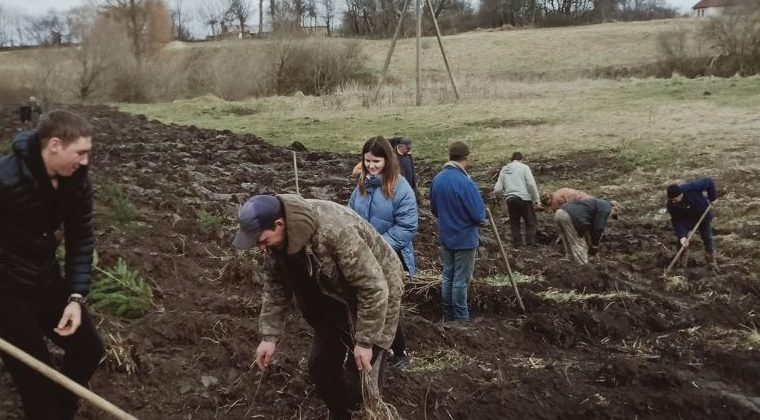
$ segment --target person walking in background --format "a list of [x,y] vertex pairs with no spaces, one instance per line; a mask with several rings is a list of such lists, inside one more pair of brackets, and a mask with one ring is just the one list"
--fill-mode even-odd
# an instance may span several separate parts
[[[682,184],[672,184],[667,187],[667,196],[668,200],[666,206],[667,210],[671,216],[671,222],[677,236],[680,245],[686,248],[689,244],[688,237],[689,233],[696,225],[703,213],[707,210],[709,203],[714,203],[717,198],[716,190],[714,181],[709,176],[700,179]],[[706,263],[713,269],[717,268],[716,252],[713,235],[712,226],[713,215],[711,210],[705,217],[698,228],[704,245]],[[687,268],[687,253],[685,248],[680,257],[680,263],[683,268]]]
[[[404,269],[413,278],[416,270],[413,251],[413,240],[416,235],[418,226],[418,213],[414,192],[405,178],[400,176],[398,160],[388,141],[382,137],[373,137],[366,142],[362,149],[362,173],[366,175],[361,177],[349,200],[349,207],[366,220],[377,230],[398,255]],[[391,349],[394,353],[389,359],[389,364],[394,367],[406,368],[409,364],[409,357],[406,347],[406,341],[400,321]]]
[[544,196],[542,203],[547,207],[553,211],[557,210],[565,204],[593,198],[591,195],[583,191],[567,188],[560,188],[560,189],[551,194]]
[[403,291],[403,270],[397,255],[377,231],[353,211],[339,204],[323,200],[306,199],[294,194],[281,194],[276,196],[258,195],[251,198],[241,207],[239,214],[239,228],[232,245],[240,250],[256,246],[267,253],[266,272],[259,322],[260,343],[256,350],[256,364],[263,369],[270,365],[278,343],[285,331],[285,322],[294,296],[305,319],[314,329],[308,365],[308,370],[317,392],[329,408],[331,420],[349,420],[352,412],[361,408],[363,387],[360,372],[369,374],[370,393],[379,393],[387,351],[395,336]]
[[[52,111],[42,117],[36,131],[20,133],[12,144],[12,153],[0,159],[0,279],[0,337],[46,364],[52,363],[45,337],[64,350],[63,374],[85,387],[97,368],[104,353],[102,341],[85,307],[92,278],[92,265],[95,242],[93,228],[93,187],[88,174],[89,157],[92,146],[92,127],[78,115],[65,111]],[[26,420],[72,420],[78,410],[78,397],[9,355],[2,353],[2,359],[20,394]],[[65,257],[63,273],[56,257],[58,242],[55,232],[62,228],[65,247]]]
[[623,207],[617,202],[592,198],[563,205],[555,214],[555,220],[557,224],[565,251],[565,256],[571,261],[584,265],[588,263],[588,255],[597,255],[603,233],[609,218],[618,219]]
[[[519,152],[515,152],[511,158],[511,162],[502,168],[494,188],[494,193],[502,193],[506,201],[509,216],[513,248],[518,249],[526,243],[529,247],[536,244],[536,208],[540,206],[540,196],[530,167],[523,163],[524,156]],[[521,232],[521,219],[525,224],[525,242]]]
[[467,172],[470,152],[468,145],[460,141],[454,141],[449,148],[449,161],[443,165],[443,169],[433,179],[430,189],[431,211],[438,220],[441,259],[443,268],[441,289],[442,295],[444,321],[460,320],[464,321],[470,318],[467,300],[468,288],[474,272],[474,266],[479,240],[478,226],[486,220],[485,205],[476,184],[471,179]]
[[416,194],[417,188],[415,169],[412,153],[412,140],[408,137],[394,137],[389,140],[390,144],[394,151],[399,162],[401,174],[407,181]]

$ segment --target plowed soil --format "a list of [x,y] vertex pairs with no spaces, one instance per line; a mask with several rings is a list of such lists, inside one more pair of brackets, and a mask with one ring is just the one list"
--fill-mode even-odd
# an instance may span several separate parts
[[[418,162],[423,194],[420,211],[421,229],[415,245],[423,279],[407,287],[402,317],[414,361],[408,370],[390,369],[383,396],[407,419],[706,418],[760,418],[760,354],[751,341],[760,296],[758,236],[752,225],[736,233],[717,230],[721,269],[717,274],[706,269],[696,243],[689,269],[675,271],[681,284],[662,280],[662,271],[674,253],[668,221],[649,216],[654,210],[635,203],[653,194],[663,194],[659,189],[637,190],[619,184],[617,198],[630,204],[628,214],[608,227],[601,258],[584,268],[562,260],[550,214],[540,214],[540,245],[510,254],[512,269],[534,280],[518,284],[527,312],[518,309],[511,286],[490,284],[479,279],[507,272],[492,230],[481,228],[483,242],[470,291],[471,323],[440,323],[439,288],[433,280],[439,270],[436,226],[424,193],[439,164]],[[253,193],[295,192],[291,151],[270,146],[258,137],[160,123],[105,107],[77,107],[96,127],[92,174],[96,186],[98,251],[102,267],[113,265],[119,256],[150,280],[156,292],[156,308],[137,320],[122,320],[96,311],[96,316],[111,353],[91,382],[93,390],[141,419],[326,419],[326,410],[307,380],[306,363],[311,331],[296,312],[290,318],[287,336],[279,346],[276,364],[264,373],[253,365],[261,287],[256,252],[238,253],[230,246],[238,204]],[[346,203],[354,184],[349,175],[359,156],[299,151],[300,191],[304,196]],[[534,165],[538,181],[553,179],[591,191],[603,184],[624,177],[630,169],[610,155],[591,159],[581,153]],[[120,185],[139,212],[139,222],[125,227],[115,222],[102,186],[108,181]],[[0,375],[0,419],[22,418],[7,374]],[[13,107],[0,108],[0,138],[10,140],[19,127]],[[472,176],[487,191],[493,183],[494,168],[474,167]],[[502,208],[492,207],[504,242],[508,244],[508,228]],[[734,180],[716,178],[723,197],[733,193]],[[726,246],[729,237],[752,244],[734,253]],[[223,224],[201,223],[201,214],[225,215]],[[81,419],[108,418],[90,407],[83,407]],[[735,173],[745,182],[760,188],[756,174]]]

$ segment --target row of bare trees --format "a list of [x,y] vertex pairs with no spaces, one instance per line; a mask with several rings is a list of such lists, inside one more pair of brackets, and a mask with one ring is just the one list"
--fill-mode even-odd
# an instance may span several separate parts
[[640,20],[675,17],[675,10],[667,6],[664,0],[480,0],[479,15],[479,25],[486,27],[496,27],[504,25],[521,26],[529,25],[536,26],[553,26],[579,24],[612,20]]

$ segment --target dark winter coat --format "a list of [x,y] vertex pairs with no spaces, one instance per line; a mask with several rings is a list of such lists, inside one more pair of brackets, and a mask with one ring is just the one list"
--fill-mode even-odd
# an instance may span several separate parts
[[[684,238],[688,236],[689,231],[693,229],[703,213],[707,209],[709,202],[713,201],[717,198],[715,185],[713,179],[706,177],[680,185],[683,195],[683,200],[679,203],[674,203],[668,200],[667,209],[671,216],[671,223],[679,238]],[[711,211],[705,218],[706,222],[712,221],[713,216]]]
[[[53,189],[42,160],[39,140],[35,132],[26,132],[18,135],[12,145],[12,153],[0,158],[0,289],[9,290],[31,296],[44,296],[53,294],[63,286],[71,293],[87,294],[91,281],[94,240],[92,223],[93,209],[93,191],[86,166],[82,166],[70,177],[60,178],[58,190]],[[58,241],[54,233],[62,226],[64,227],[65,255],[65,285],[61,285],[61,268],[56,257]]]
[[605,200],[593,198],[566,204],[560,208],[569,214],[576,230],[580,236],[584,236],[588,232],[591,237],[591,242],[593,246],[599,246],[600,241],[613,207],[611,203]]

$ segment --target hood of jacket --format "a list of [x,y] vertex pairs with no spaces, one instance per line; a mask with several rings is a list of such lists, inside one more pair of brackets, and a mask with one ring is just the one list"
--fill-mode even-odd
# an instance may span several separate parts
[[295,194],[280,194],[276,196],[282,201],[285,214],[286,222],[287,247],[286,252],[290,255],[298,253],[308,244],[316,231],[318,226],[318,221],[310,204],[300,196]]

